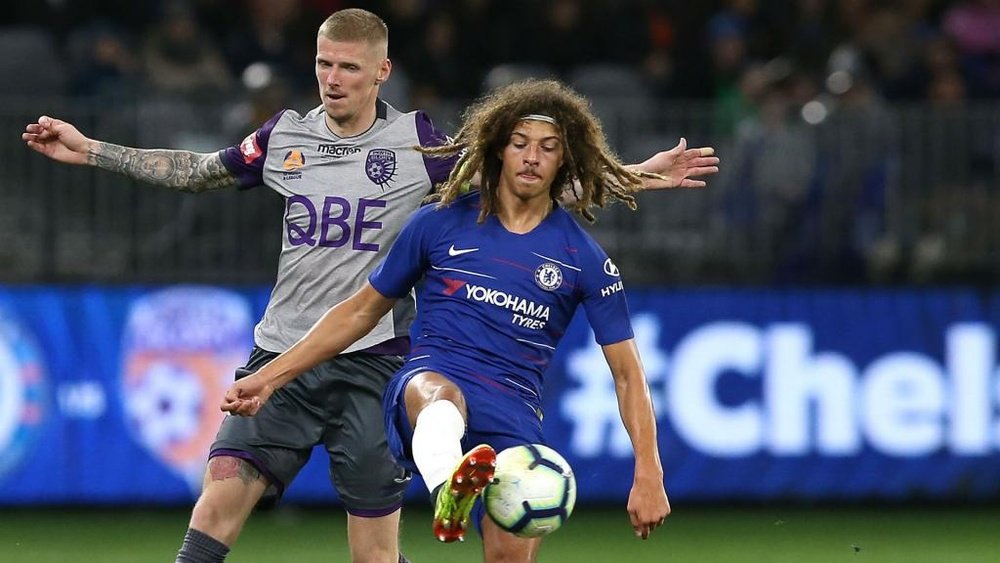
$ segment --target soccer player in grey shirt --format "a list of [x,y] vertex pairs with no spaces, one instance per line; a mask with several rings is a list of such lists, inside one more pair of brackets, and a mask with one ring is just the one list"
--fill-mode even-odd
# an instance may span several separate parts
[[[335,12],[319,27],[315,70],[322,104],[304,115],[288,109],[277,114],[239,144],[214,153],[124,147],[85,137],[71,124],[45,115],[27,126],[22,137],[30,148],[60,162],[100,167],[149,183],[195,193],[233,187],[267,186],[285,197],[284,232],[277,277],[266,312],[254,331],[255,344],[246,366],[237,370],[237,377],[251,373],[301,338],[330,307],[352,295],[387,251],[410,212],[449,174],[453,160],[427,158],[413,148],[446,142],[423,112],[401,113],[378,98],[379,87],[390,75],[387,28],[379,17],[365,10],[349,9]],[[348,514],[348,537],[353,562],[395,562],[403,559],[397,547],[400,507],[409,476],[388,453],[381,411],[381,393],[409,345],[408,331],[414,310],[411,298],[386,315],[365,339],[279,390],[255,418],[226,417],[212,447],[203,486],[177,559],[181,562],[223,561],[255,505],[263,498],[277,499],[307,461],[314,445],[323,443],[330,457],[330,477]],[[706,183],[692,178],[717,172],[717,161],[710,148],[686,149],[684,142],[636,166],[667,178],[649,181],[645,188],[700,187]]]

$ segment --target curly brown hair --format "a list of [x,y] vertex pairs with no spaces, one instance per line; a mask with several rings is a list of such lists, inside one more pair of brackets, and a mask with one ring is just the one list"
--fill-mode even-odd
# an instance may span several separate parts
[[483,96],[465,111],[462,125],[452,141],[440,147],[417,147],[424,154],[441,157],[461,155],[449,178],[438,186],[430,198],[442,206],[450,204],[465,191],[474,175],[480,171],[482,202],[479,223],[498,210],[498,188],[502,163],[498,156],[506,145],[516,125],[527,115],[540,114],[554,118],[564,144],[564,160],[550,188],[550,197],[557,202],[569,182],[579,182],[576,201],[566,205],[592,223],[595,219],[589,208],[595,205],[602,208],[611,200],[621,201],[634,210],[637,204],[632,194],[640,187],[643,178],[659,176],[626,168],[609,148],[599,121],[591,112],[588,101],[570,88],[554,80],[537,80],[531,79],[499,88]]

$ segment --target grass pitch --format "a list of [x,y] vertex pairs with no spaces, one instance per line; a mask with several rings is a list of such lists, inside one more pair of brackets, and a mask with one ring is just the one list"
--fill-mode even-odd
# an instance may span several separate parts
[[[854,507],[810,508],[797,506],[753,507],[676,506],[666,525],[645,542],[633,537],[623,506],[607,508],[580,506],[565,527],[546,539],[539,562],[713,562],[820,563],[824,562],[933,563],[984,563],[1000,561],[1000,506],[956,507]],[[92,563],[161,563],[173,560],[187,524],[188,509],[24,509],[0,508],[0,563],[61,563],[81,561]],[[286,508],[254,514],[228,560],[234,563],[310,563],[347,561],[345,519],[339,507]],[[478,562],[482,545],[474,532],[463,544],[438,544],[430,534],[430,510],[424,507],[404,508],[402,539],[403,550],[414,563]]]

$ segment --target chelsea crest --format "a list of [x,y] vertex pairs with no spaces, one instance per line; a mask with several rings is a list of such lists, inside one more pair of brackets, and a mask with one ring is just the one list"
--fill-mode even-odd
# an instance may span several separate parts
[[555,263],[547,262],[541,265],[535,270],[534,277],[536,284],[543,289],[547,291],[553,291],[557,289],[561,286],[563,279],[563,275],[559,267]]

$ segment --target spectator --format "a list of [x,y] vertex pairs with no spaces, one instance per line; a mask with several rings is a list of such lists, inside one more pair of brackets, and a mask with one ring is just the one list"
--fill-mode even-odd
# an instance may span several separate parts
[[143,48],[142,53],[147,79],[152,88],[160,93],[193,96],[201,96],[219,94],[226,91],[233,83],[223,55],[207,33],[203,30],[190,6],[181,0],[173,0],[164,6],[164,17],[152,30]]
[[[709,36],[714,86],[714,98],[716,119],[715,128],[717,133],[729,138],[734,131],[737,123],[748,116],[752,110],[746,95],[745,84],[752,78],[743,79],[748,64],[745,21],[737,15],[729,13],[719,13],[709,23]],[[741,81],[745,87],[741,89]]]
[[224,47],[229,66],[234,75],[239,76],[251,65],[263,63],[293,80],[288,85],[297,92],[307,91],[311,97],[313,88],[314,32],[312,22],[332,12],[315,13],[304,9],[301,0],[245,0],[245,11],[241,22],[229,30]]
[[554,0],[543,4],[539,18],[523,18],[528,24],[527,35],[533,39],[534,47],[530,52],[521,52],[519,62],[540,62],[549,66],[561,74],[565,74],[574,66],[583,61],[593,60],[600,54],[594,46],[599,33],[589,26],[585,11],[578,0]]
[[764,252],[745,265],[746,274],[756,281],[784,283],[802,281],[808,274],[808,244],[816,239],[811,232],[815,218],[815,210],[810,207],[816,172],[816,134],[798,116],[799,76],[779,71],[780,61],[769,65],[755,67],[745,75],[745,81],[754,83],[752,99],[755,103],[755,111],[738,123],[732,155],[726,170],[725,194],[728,225],[731,237]]
[[943,30],[954,42],[963,59],[963,63],[967,70],[967,74],[971,81],[970,90],[974,97],[991,97],[1000,95],[1000,31],[1000,0],[968,0],[951,7],[944,16],[942,24]]
[[243,137],[283,109],[292,106],[294,102],[288,81],[280,71],[271,65],[262,62],[252,64],[246,68],[242,74],[241,81],[246,94],[242,100],[230,107],[225,116],[223,128],[225,138],[238,138]]
[[69,41],[70,54],[74,57],[71,91],[75,95],[87,97],[95,96],[116,97],[135,93],[140,81],[139,62],[133,54],[134,50],[129,42],[130,38],[112,23],[102,21],[85,26],[75,31]]
[[831,57],[828,87],[837,98],[833,113],[822,126],[824,135],[819,150],[819,164],[822,174],[818,195],[822,213],[822,219],[815,247],[821,257],[816,278],[841,283],[857,283],[865,280],[865,260],[885,227],[885,209],[891,165],[895,158],[895,126],[857,49],[849,44],[835,50]]
[[798,7],[797,18],[792,24],[787,44],[784,49],[801,66],[808,69],[815,69],[822,68],[834,44],[833,31],[830,26],[830,9],[828,3],[823,0],[798,0]]
[[459,50],[455,20],[449,12],[438,12],[431,16],[426,25],[426,30],[407,67],[414,92],[410,103],[416,107],[427,107],[435,105],[440,99],[471,99],[477,95],[480,81],[478,72],[468,64],[463,52]]
[[645,20],[649,39],[649,48],[642,60],[642,72],[651,94],[664,97],[670,92],[672,82],[674,78],[674,67],[673,50],[675,42],[675,23],[662,5],[652,0],[644,0],[641,4],[641,17]]

